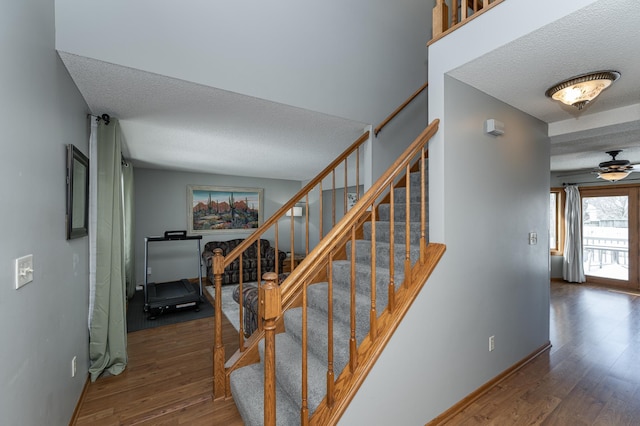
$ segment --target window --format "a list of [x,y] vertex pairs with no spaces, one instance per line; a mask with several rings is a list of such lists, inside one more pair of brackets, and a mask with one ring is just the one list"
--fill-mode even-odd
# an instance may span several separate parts
[[551,255],[563,255],[564,229],[564,189],[554,189],[550,190],[549,217],[549,238]]

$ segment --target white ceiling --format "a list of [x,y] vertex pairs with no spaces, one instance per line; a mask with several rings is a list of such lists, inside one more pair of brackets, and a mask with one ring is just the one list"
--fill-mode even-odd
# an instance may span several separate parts
[[[310,179],[362,133],[367,124],[311,111],[59,51],[61,57],[93,114],[107,113],[120,119],[125,141],[125,154],[137,166],[212,173],[301,180]],[[548,123],[551,142],[551,170],[573,170],[593,167],[608,158],[604,151],[623,148],[625,152],[619,157],[640,163],[640,3],[636,0],[599,0],[582,10],[537,30],[451,72],[451,76]],[[545,89],[560,81],[582,73],[613,68],[623,76],[591,104],[580,111],[560,104],[545,97]]]
[[[59,51],[61,57],[93,114],[99,115],[106,113],[119,118],[124,138],[124,155],[139,167],[297,180],[305,180],[314,176],[363,133],[365,124],[259,99],[185,81],[145,72]],[[292,158],[296,161],[287,161],[285,168],[283,160]]]
[[[636,0],[600,0],[577,12],[537,30],[451,72],[451,76],[548,123],[551,140],[551,170],[570,170],[595,167],[598,163],[611,159],[603,152],[622,147],[625,152],[619,157],[640,163],[640,3]],[[544,93],[548,88],[565,79],[588,72],[609,69],[621,71],[621,78],[581,111],[547,98]]]

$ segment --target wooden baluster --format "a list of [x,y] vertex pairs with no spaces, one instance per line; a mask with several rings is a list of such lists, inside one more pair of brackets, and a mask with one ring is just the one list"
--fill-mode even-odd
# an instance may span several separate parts
[[351,256],[350,291],[350,364],[351,372],[353,373],[357,366],[357,358],[356,323],[356,315],[355,306],[356,300],[355,296],[356,288],[356,275],[355,266],[356,250],[355,246],[356,238],[356,230],[354,225],[351,230]]
[[395,218],[394,214],[395,210],[394,193],[394,184],[392,180],[390,188],[390,223],[389,227],[390,235],[389,241],[390,245],[390,267],[389,265],[390,276],[388,289],[388,293],[389,300],[388,304],[390,312],[393,312],[395,308],[395,237]]
[[308,425],[309,420],[308,397],[308,325],[307,316],[308,312],[307,303],[307,287],[306,283],[303,283],[302,290],[302,340],[301,344],[302,348],[302,363],[301,367],[302,369],[301,373],[302,387],[300,418],[300,424],[303,426]]
[[306,194],[305,205],[305,255],[306,257],[309,253],[309,242],[310,244],[309,237],[309,213],[308,215],[309,209],[309,193]]
[[360,197],[359,188],[360,184],[359,183],[360,164],[359,157],[360,153],[359,146],[356,150],[356,201],[358,201]]
[[226,390],[225,360],[225,350],[222,341],[222,296],[221,292],[222,282],[222,276],[224,272],[224,259],[221,249],[218,248],[213,250],[213,268],[215,291],[214,346],[213,362],[214,378],[214,399],[216,400],[224,398],[226,394]]
[[277,283],[278,276],[273,272],[268,272],[262,277],[265,281],[264,285],[260,286],[260,316],[263,320],[265,336],[264,367],[264,425],[276,425],[276,384],[275,361],[275,349],[276,319],[281,316],[282,312],[280,288]]
[[293,212],[290,217],[290,249],[291,253],[290,260],[290,266],[289,271],[293,271],[295,266],[294,261],[295,263],[295,232],[294,217]]
[[[319,236],[319,240],[320,240],[324,237],[323,232],[323,200],[322,181],[320,181],[318,186],[319,194],[318,198],[319,208],[318,222]],[[307,218],[308,216],[308,211],[307,213]]]
[[464,22],[468,17],[469,0],[462,0],[461,3],[461,13],[460,22]]
[[332,251],[329,255],[328,270],[328,310],[328,357],[327,380],[327,404],[329,407],[333,407],[335,400],[335,392],[334,361],[334,352],[333,329],[333,254]]
[[335,227],[336,221],[336,183],[335,168],[332,172],[332,227]]
[[347,190],[348,180],[347,178],[348,174],[348,170],[347,166],[348,156],[344,161],[344,181],[343,202],[343,216],[346,215],[347,211]]
[[280,264],[279,257],[279,233],[278,222],[274,222],[274,232],[275,236],[274,237],[275,245],[274,249],[275,263],[275,273],[278,274],[283,272],[279,270],[279,262]]
[[452,0],[451,21],[451,25],[452,27],[458,23],[459,21],[458,15],[459,11],[459,5],[458,0]]
[[426,172],[425,168],[426,163],[425,156],[425,148],[423,147],[421,151],[420,165],[421,171],[420,177],[421,181],[421,216],[420,239],[420,263],[423,264],[426,260],[426,214],[427,216],[426,207],[427,194],[426,189]]
[[243,322],[244,309],[243,296],[244,298],[243,289],[243,254],[241,253],[238,259],[239,263],[239,274],[240,278],[239,283],[239,298],[238,302],[239,306],[239,349],[242,353],[245,350],[244,345],[244,336],[246,332],[244,328],[244,320]]
[[405,266],[405,282],[407,283],[407,287],[411,286],[412,282],[411,275],[410,243],[410,206],[411,208],[410,201],[410,167],[408,163],[407,165],[405,173],[406,194],[405,199],[406,204],[405,211]]
[[[257,258],[257,273],[258,280],[259,282],[262,275],[261,268],[260,245],[260,238],[258,238],[256,242]],[[261,315],[258,315],[258,319],[257,330],[259,331],[263,330],[264,323]],[[259,298],[259,303],[261,303],[260,295],[261,297],[262,293],[258,292]],[[260,283],[258,282],[258,286],[260,286]]]
[[438,0],[432,12],[432,36],[435,37],[439,35],[448,29],[448,7],[444,0]]
[[370,310],[370,335],[371,341],[375,341],[377,337],[377,319],[376,296],[377,289],[376,282],[376,209],[372,204],[371,211],[371,280],[370,284],[371,288],[371,296],[370,301],[371,305]]

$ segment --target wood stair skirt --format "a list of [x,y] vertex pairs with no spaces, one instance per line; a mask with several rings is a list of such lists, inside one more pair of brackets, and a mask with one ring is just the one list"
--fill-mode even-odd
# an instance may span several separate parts
[[[413,286],[412,291],[401,291],[404,280],[405,242],[406,188],[394,188],[394,276],[390,277],[391,252],[390,215],[391,208],[388,203],[379,205],[374,230],[371,222],[365,222],[361,230],[362,239],[355,240],[355,312],[356,320],[355,337],[360,350],[372,347],[370,337],[371,285],[372,273],[375,272],[376,309],[379,319],[383,316],[395,317],[395,325],[390,319],[385,330],[379,326],[383,345],[365,361],[359,358],[360,368],[367,368],[357,380],[359,386],[423,284],[432,269],[415,267],[421,276],[413,275],[419,283]],[[326,406],[328,352],[328,282],[320,282],[308,286],[306,295],[308,338],[307,372],[308,396],[306,403],[311,423],[327,424],[332,409]],[[276,424],[292,425],[301,423],[302,397],[302,339],[303,307],[293,307],[284,312],[284,332],[276,335]],[[352,249],[350,240],[345,247],[346,259],[334,260],[331,268],[333,280],[333,362],[336,391],[345,376],[355,375],[358,371],[351,372],[349,346],[351,335],[351,257]],[[259,350],[261,362],[237,369],[230,374],[231,393],[246,425],[262,425],[264,421],[264,342],[260,342]],[[410,178],[410,246],[408,250],[412,265],[416,265],[420,258],[421,172],[413,172]],[[386,309],[389,299],[389,284],[392,278],[397,292],[396,307],[392,316]],[[375,238],[376,269],[372,272],[371,249],[374,234]],[[444,253],[444,246],[439,245],[437,259]],[[312,415],[320,408],[322,420]],[[342,403],[346,407],[353,395]]]

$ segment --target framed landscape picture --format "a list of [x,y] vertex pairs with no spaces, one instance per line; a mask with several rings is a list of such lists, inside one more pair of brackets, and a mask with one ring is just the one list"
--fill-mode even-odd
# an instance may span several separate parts
[[187,185],[187,210],[188,234],[228,233],[245,231],[251,232],[260,226],[263,220],[263,188],[226,187],[195,185]]

